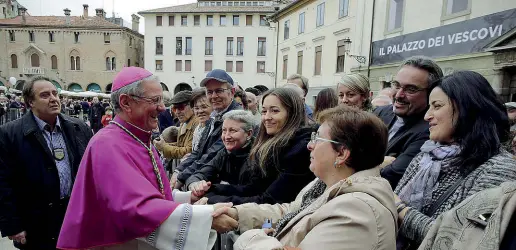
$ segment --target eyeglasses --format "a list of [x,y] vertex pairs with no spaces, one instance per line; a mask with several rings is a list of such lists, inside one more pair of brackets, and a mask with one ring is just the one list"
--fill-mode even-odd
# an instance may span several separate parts
[[182,104],[178,105],[173,105],[171,109],[175,112],[180,111],[184,111],[187,106],[186,104]]
[[163,104],[163,97],[161,96],[148,97],[135,95],[129,95],[135,98],[137,98],[145,101],[149,103],[154,105],[158,105]]
[[227,89],[221,88],[213,90],[207,90],[207,95],[210,96],[214,94],[215,93],[217,95],[219,95],[223,93],[228,90],[230,90],[230,88],[225,88]]
[[318,137],[318,133],[316,132],[312,132],[311,134],[311,138],[310,143],[315,144],[318,142],[316,141],[323,141],[332,143],[340,145],[342,145],[342,143],[335,141],[331,140]]
[[413,85],[403,86],[398,82],[397,81],[393,81],[392,80],[391,85],[396,91],[399,91],[401,88],[405,93],[410,94],[415,94],[421,91],[428,89],[429,88],[421,88]]

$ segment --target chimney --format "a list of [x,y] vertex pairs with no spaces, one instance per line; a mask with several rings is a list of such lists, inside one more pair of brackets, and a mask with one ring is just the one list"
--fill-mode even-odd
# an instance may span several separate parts
[[96,16],[102,18],[104,18],[104,9],[100,8],[95,9],[96,11]]
[[88,11],[89,5],[87,4],[83,4],[83,16],[84,18],[88,18]]
[[136,32],[139,32],[140,17],[137,15],[136,14],[132,14],[132,30]]
[[26,24],[26,10],[28,10],[24,7],[20,7],[22,8],[19,8],[20,14],[21,12],[22,19],[22,23],[25,24]]
[[67,8],[63,10],[66,18],[66,24],[69,25],[70,23],[70,15],[71,11]]

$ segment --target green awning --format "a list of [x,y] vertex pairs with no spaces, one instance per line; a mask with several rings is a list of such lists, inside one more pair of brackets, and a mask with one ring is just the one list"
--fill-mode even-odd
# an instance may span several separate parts
[[3,82],[0,81],[0,86],[5,86],[3,83]]
[[82,87],[78,84],[77,83],[73,83],[69,85],[68,90],[70,91],[77,92],[81,92],[83,91]]
[[52,80],[53,85],[57,88],[58,91],[62,90],[62,89],[61,85],[57,82],[58,81]]
[[91,83],[89,86],[88,84],[87,91],[89,91],[100,93],[101,92],[101,88],[98,84],[94,83]]

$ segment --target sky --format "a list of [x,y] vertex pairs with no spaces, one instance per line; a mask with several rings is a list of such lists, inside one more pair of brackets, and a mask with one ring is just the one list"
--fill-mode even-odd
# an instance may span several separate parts
[[[140,11],[185,4],[196,2],[196,0],[16,0],[27,8],[30,15],[36,16],[49,15],[64,16],[63,9],[67,8],[71,10],[71,16],[79,16],[83,14],[83,4],[89,4],[89,15],[94,17],[96,8],[104,8],[107,17],[111,17],[113,12],[113,2],[114,4],[116,17],[121,17],[126,21],[131,22],[131,15]],[[144,19],[140,18],[140,32],[144,34]]]

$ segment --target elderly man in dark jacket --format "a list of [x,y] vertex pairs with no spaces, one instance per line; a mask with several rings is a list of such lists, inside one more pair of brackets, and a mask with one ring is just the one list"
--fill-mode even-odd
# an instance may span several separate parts
[[92,135],[91,131],[85,123],[77,119],[60,114],[61,108],[57,90],[47,77],[36,77],[24,86],[23,95],[26,105],[31,109],[22,118],[0,127],[0,231],[3,237],[7,236],[14,241],[14,245],[21,249],[55,249],[75,177],[83,154]]

